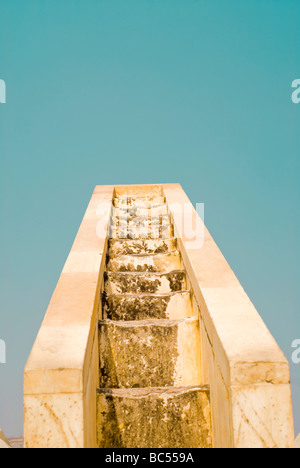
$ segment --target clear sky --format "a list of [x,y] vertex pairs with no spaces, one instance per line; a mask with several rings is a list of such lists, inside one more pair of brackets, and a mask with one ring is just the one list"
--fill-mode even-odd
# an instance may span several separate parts
[[[300,0],[81,0],[0,0],[0,78],[5,80],[7,88],[7,104],[0,104],[0,183],[1,189],[0,338],[7,342],[7,365],[0,364],[0,425],[9,436],[22,434],[22,375],[24,366],[94,187],[99,184],[180,182],[192,201],[205,203],[206,224],[242,284],[291,363],[292,341],[300,337],[299,203],[300,105],[291,103],[292,81],[300,76]],[[300,433],[300,365],[291,364],[296,431]]]

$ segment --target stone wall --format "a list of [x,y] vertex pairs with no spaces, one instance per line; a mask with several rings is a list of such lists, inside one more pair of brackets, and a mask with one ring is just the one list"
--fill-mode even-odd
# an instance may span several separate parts
[[[211,393],[213,436],[214,447],[237,448],[293,448],[294,437],[289,367],[288,362],[281,351],[206,228],[203,225],[203,245],[193,245],[192,249],[188,247],[191,243],[184,233],[179,242],[187,273],[191,282],[199,312],[202,342],[202,363],[203,381],[210,385]],[[179,185],[164,186],[165,195],[170,206],[182,205],[191,203]],[[175,227],[181,225],[181,219],[174,210],[173,215]],[[194,209],[194,223],[203,224]]]

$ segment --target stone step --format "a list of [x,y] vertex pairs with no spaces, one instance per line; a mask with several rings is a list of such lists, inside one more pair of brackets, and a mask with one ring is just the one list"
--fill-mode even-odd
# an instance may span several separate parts
[[183,386],[197,385],[201,384],[200,343],[199,321],[197,317],[180,320],[151,320],[122,322],[108,320],[99,322],[100,387],[101,388],[121,388]]
[[158,206],[147,208],[132,206],[134,207],[120,207],[118,208],[113,206],[111,213],[112,217],[126,218],[131,217],[129,218],[140,217],[155,217],[168,214],[168,208],[167,204],[163,204]]
[[121,294],[105,296],[103,307],[103,320],[107,319],[115,321],[138,321],[150,319],[166,319],[175,320],[195,316],[192,305],[191,296],[190,292],[185,291],[162,295],[156,294],[143,294],[123,295]]
[[167,214],[159,216],[143,216],[135,217],[137,216],[115,217],[111,217],[110,221],[110,225],[112,229],[118,228],[122,228],[122,229],[127,227],[129,230],[147,228],[150,230],[153,228],[158,228],[161,226],[170,226],[171,222],[170,215]]
[[186,388],[149,388],[124,390],[117,389],[98,390],[97,395],[97,442],[99,448],[212,448],[212,436],[209,386],[197,386]]
[[104,290],[106,294],[142,294],[146,293],[157,294],[166,294],[178,291],[183,291],[187,290],[187,282],[185,270],[178,270],[170,273],[141,273],[131,272],[127,273],[119,272],[107,272],[105,275],[105,283]]
[[173,225],[169,224],[165,225],[160,225],[154,224],[150,226],[146,225],[147,226],[116,226],[110,225],[109,230],[109,238],[112,239],[168,239],[174,237],[174,229]]
[[113,206],[117,208],[137,207],[142,208],[152,208],[160,206],[164,204],[165,204],[165,197],[163,196],[136,197],[134,197],[128,196],[128,197],[125,196],[123,197],[114,198],[113,202]]
[[173,238],[168,239],[159,239],[129,240],[109,239],[108,252],[110,256],[121,255],[131,255],[154,254],[170,252],[173,252],[177,250],[177,239]]
[[114,194],[114,198],[135,197],[144,198],[162,196],[164,195],[164,192],[162,186],[157,184],[152,184],[150,185],[141,185],[119,186],[115,187]]
[[107,271],[118,272],[136,272],[169,273],[175,270],[182,270],[182,264],[181,257],[178,251],[175,252],[151,255],[132,255],[116,256],[114,257],[110,256],[107,265]]

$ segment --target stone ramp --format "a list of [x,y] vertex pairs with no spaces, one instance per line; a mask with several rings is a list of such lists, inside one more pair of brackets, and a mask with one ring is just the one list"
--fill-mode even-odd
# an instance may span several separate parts
[[109,231],[110,235],[102,303],[102,318],[99,322],[100,381],[97,397],[97,438],[99,448],[212,448],[212,437],[210,407],[210,388],[202,385],[201,366],[201,348],[198,311],[194,309],[192,294],[177,243],[165,199],[159,187],[134,189],[121,189],[115,193]]
[[0,428],[0,448],[12,448],[9,441],[6,437],[2,430]]

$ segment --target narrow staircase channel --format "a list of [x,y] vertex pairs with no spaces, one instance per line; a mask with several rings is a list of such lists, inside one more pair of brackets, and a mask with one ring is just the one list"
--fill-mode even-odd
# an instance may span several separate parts
[[150,193],[116,193],[113,203],[109,232],[107,264],[105,273],[102,306],[102,315],[99,325],[100,380],[97,398],[97,439],[99,448],[212,448],[210,397],[209,386],[203,385],[201,370],[201,349],[198,310],[193,301],[193,296],[178,247],[165,198],[159,188]]

